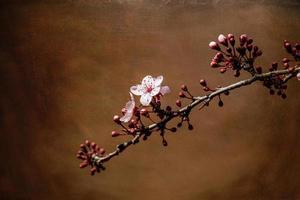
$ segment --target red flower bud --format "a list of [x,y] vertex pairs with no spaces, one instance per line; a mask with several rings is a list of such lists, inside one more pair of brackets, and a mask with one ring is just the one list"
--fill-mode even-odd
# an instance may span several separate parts
[[118,115],[115,115],[113,118],[114,122],[117,122],[115,123],[120,124],[121,123],[120,118]]
[[292,53],[292,45],[288,42],[286,42],[288,41],[284,42],[284,46],[288,53]]
[[80,163],[79,167],[82,168],[84,168],[88,166],[88,162],[87,161],[83,161],[85,162]]
[[213,41],[209,43],[209,47],[214,50],[220,51],[221,50],[219,45],[217,45],[219,44]]
[[182,105],[180,100],[176,100],[176,105],[179,107],[183,106]]
[[253,47],[254,46],[250,44],[249,43],[246,47],[248,51],[252,51]]
[[116,131],[112,131],[111,135],[112,137],[116,137],[122,134],[120,134],[120,133]]
[[210,63],[210,67],[215,68],[217,68],[219,66],[217,62],[213,61]]
[[272,69],[277,70],[278,66],[278,63],[277,62],[273,62],[272,65]]
[[188,89],[186,85],[181,85],[181,90],[186,91],[188,91]]
[[183,98],[187,96],[182,92],[179,92],[179,97]]
[[205,80],[203,79],[200,80],[200,85],[205,86],[207,86],[207,84]]
[[105,152],[105,149],[104,148],[100,148],[99,151],[99,152],[102,156]]
[[220,73],[225,73],[226,72],[226,68],[221,68],[220,71]]
[[226,37],[222,34],[221,33],[218,37],[218,39],[219,43],[227,47],[228,46],[228,42]]
[[282,61],[283,63],[287,63],[291,61],[287,58],[283,58]]
[[256,72],[259,74],[263,73],[262,72],[262,67],[256,67]]
[[140,113],[142,116],[149,117],[149,113],[147,109],[143,108],[140,110]]
[[249,37],[245,34],[242,34],[239,39],[240,39],[240,45],[242,46],[247,42],[248,38]]
[[230,38],[229,41],[232,46],[236,45],[235,44],[235,39],[234,38]]

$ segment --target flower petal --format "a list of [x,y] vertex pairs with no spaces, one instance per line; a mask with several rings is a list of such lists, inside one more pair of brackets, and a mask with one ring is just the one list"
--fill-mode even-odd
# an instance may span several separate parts
[[143,78],[142,83],[143,88],[146,88],[153,87],[154,84],[154,80],[152,76],[148,75],[147,76]]
[[152,99],[152,97],[150,93],[144,93],[146,94],[142,94],[140,100],[141,104],[144,106],[148,106],[150,103]]
[[300,71],[297,75],[297,78],[300,82]]
[[161,84],[163,80],[163,76],[159,76],[154,79],[154,84],[156,87],[161,85]]
[[121,117],[120,120],[121,121],[126,123],[129,122],[133,115],[133,114],[132,110],[131,112],[127,111],[124,116]]
[[170,86],[162,86],[160,90],[160,93],[163,95],[170,93],[171,91],[169,87]]
[[130,90],[132,94],[133,93],[134,95],[138,95],[139,96],[143,94],[144,92],[143,86],[141,85],[134,85],[136,86],[131,86]]
[[160,91],[160,86],[156,87],[154,87],[151,91],[150,93],[152,97],[153,96],[157,95]]

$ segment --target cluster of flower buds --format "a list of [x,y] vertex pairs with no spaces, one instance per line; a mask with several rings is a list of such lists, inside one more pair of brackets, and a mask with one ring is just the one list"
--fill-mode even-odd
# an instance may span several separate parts
[[292,55],[296,61],[300,61],[300,44],[296,43],[297,44],[291,44],[289,41],[285,40],[284,41],[284,47],[288,53]]
[[[232,69],[234,72],[234,76],[238,77],[240,75],[240,71],[243,70],[250,72],[253,76],[256,72],[253,65],[256,58],[262,55],[262,51],[256,46],[253,46],[253,39],[249,38],[246,34],[242,34],[239,38],[239,45],[236,45],[236,41],[233,34],[229,34],[226,36],[221,33],[218,37],[218,42],[213,41],[209,43],[209,47],[214,50],[219,51],[213,58],[210,64],[211,67],[215,68],[219,68],[221,73],[225,73],[228,69]],[[219,46],[221,45],[225,48],[223,49]]]
[[95,142],[91,142],[87,140],[84,143],[80,145],[80,149],[77,153],[77,155],[76,155],[78,159],[82,160],[82,161],[79,166],[80,168],[84,168],[88,166],[92,167],[91,168],[90,171],[91,175],[94,175],[97,171],[99,174],[100,170],[105,170],[105,169],[101,164],[97,165],[93,162],[94,157],[97,156],[101,157],[105,156],[105,150],[97,145]]

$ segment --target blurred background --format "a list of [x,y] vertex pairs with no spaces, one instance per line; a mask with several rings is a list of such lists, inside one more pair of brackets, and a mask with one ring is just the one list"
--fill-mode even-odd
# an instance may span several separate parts
[[79,170],[79,161],[75,156],[80,144],[86,139],[93,140],[108,151],[127,138],[111,138],[110,132],[118,127],[112,122],[112,115],[118,114],[128,99],[129,87],[139,82],[146,75],[164,75],[164,85],[169,85],[173,92],[162,99],[166,103],[174,106],[181,83],[185,83],[194,94],[204,94],[198,83],[199,79],[205,78],[211,86],[226,85],[247,77],[246,73],[237,79],[230,72],[222,75],[208,65],[215,52],[208,49],[208,43],[220,34],[233,33],[237,36],[246,32],[263,51],[263,55],[256,64],[267,70],[271,63],[287,56],[282,46],[284,39],[300,43],[300,2],[296,0],[277,1],[265,0],[246,0],[242,1],[224,0],[118,0],[26,1],[2,0],[0,11],[0,57],[1,61],[0,74],[0,120],[1,132],[0,199],[131,199],[170,199],[174,200],[223,199],[300,199],[300,141],[299,136],[300,82],[292,80],[288,83],[287,97],[286,101],[277,96],[270,96],[268,91],[258,83],[235,91],[223,99],[225,106],[219,109],[216,101],[202,111],[193,112],[191,120],[195,128],[193,132],[184,127],[175,134],[167,135],[169,147],[162,147],[160,136],[154,135],[148,140],[130,148],[120,156],[107,163],[105,172],[92,177],[87,170]]

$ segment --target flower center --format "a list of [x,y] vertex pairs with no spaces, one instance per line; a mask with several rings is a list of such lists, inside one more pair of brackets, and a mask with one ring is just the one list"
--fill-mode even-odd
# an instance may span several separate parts
[[151,87],[147,87],[146,91],[149,93],[154,89]]

